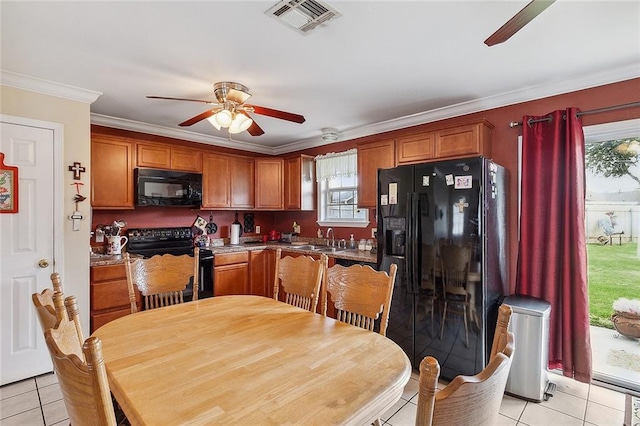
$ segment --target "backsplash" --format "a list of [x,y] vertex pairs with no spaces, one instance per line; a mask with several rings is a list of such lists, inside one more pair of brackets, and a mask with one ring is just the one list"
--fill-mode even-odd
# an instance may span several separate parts
[[[127,224],[122,234],[131,228],[191,227],[198,215],[208,221],[211,216],[213,221],[217,226],[217,231],[213,234],[213,238],[229,238],[230,232],[230,225],[235,221],[235,211],[196,210],[181,208],[172,208],[146,207],[133,210],[93,210],[92,219],[92,232],[100,224],[106,225],[111,223],[115,220],[124,220]],[[261,234],[265,234],[274,227],[274,212],[251,211],[254,224],[261,227]],[[242,224],[244,212],[238,210],[238,219]],[[243,233],[243,236],[260,235],[254,232],[249,234]],[[95,245],[93,237],[90,244]]]

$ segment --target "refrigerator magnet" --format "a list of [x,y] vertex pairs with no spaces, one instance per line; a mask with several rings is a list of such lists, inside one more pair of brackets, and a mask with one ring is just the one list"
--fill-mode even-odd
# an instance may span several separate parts
[[447,185],[450,186],[454,184],[454,179],[453,175],[450,174],[445,176],[446,182]]
[[380,205],[388,205],[388,195],[386,194],[381,194]]
[[422,186],[426,187],[430,185],[430,176],[422,176]]
[[396,183],[390,183],[389,186],[389,204],[394,205],[392,204],[397,204],[398,201],[397,196],[398,184]]
[[456,176],[455,178],[455,182],[454,189],[471,189],[472,187],[472,176],[468,175],[469,176]]

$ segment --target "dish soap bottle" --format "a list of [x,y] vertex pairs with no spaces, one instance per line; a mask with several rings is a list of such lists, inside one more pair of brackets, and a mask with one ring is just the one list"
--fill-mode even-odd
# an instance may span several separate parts
[[357,247],[353,234],[350,234],[349,246],[349,250],[350,249],[354,250],[358,248]]

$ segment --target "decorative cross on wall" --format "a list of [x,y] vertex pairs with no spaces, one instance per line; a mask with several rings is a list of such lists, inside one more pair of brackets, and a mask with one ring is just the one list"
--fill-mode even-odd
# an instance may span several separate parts
[[68,170],[73,172],[74,173],[73,178],[75,180],[80,180],[81,178],[81,174],[82,172],[86,172],[86,169],[83,165],[82,167],[80,162],[74,162],[73,165],[68,167]]
[[456,207],[458,207],[460,213],[462,213],[464,212],[464,208],[468,207],[470,205],[466,202],[465,198],[460,198],[460,200],[456,203],[453,205]]

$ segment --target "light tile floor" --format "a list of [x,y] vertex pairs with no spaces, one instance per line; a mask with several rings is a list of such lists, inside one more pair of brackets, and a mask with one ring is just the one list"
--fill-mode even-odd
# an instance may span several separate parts
[[[554,425],[623,425],[625,394],[591,384],[584,384],[552,373],[549,378],[557,385],[556,394],[547,401],[539,403],[529,402],[505,395],[501,406],[498,426],[503,425],[517,426]],[[0,387],[0,426],[20,425],[25,426],[68,424],[68,419],[55,374],[46,374],[30,379]],[[413,426],[415,422],[418,385],[418,376],[415,372],[406,387],[401,399],[382,418],[384,424],[394,426]]]

